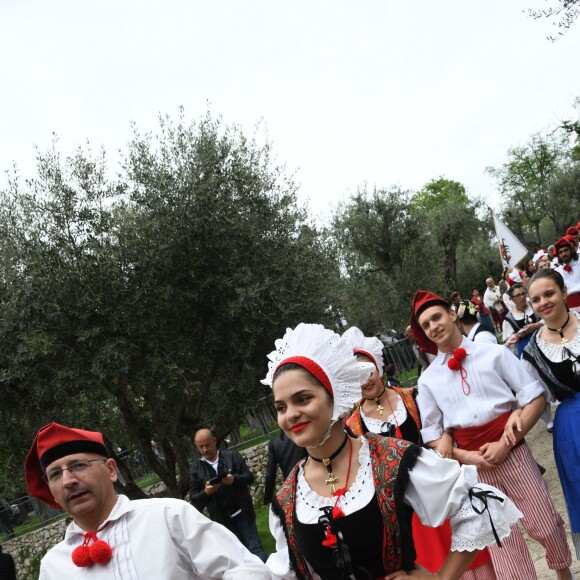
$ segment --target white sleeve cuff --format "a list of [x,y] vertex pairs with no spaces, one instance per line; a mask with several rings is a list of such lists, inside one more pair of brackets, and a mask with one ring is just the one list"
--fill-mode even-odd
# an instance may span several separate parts
[[494,529],[500,541],[510,535],[512,527],[523,515],[507,496],[494,487],[482,483],[478,483],[472,488],[472,492],[485,494],[483,498],[466,496],[459,510],[450,520],[452,532],[452,538],[451,551],[468,551],[479,550],[496,544],[496,538],[494,534]]

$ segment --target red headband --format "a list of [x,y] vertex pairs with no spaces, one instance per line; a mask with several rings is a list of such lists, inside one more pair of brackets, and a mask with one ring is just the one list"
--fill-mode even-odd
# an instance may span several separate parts
[[282,365],[293,363],[302,367],[313,375],[323,386],[332,397],[333,395],[333,389],[326,373],[316,362],[309,358],[304,356],[296,356],[285,359],[278,364],[275,373]]
[[379,368],[375,358],[370,352],[360,349],[353,349],[353,353],[356,354],[360,354],[365,356],[369,358],[378,370]]

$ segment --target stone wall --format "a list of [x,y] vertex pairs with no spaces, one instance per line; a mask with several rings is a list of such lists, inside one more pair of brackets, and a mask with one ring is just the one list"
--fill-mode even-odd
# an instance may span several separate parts
[[34,580],[38,578],[40,561],[46,552],[63,538],[66,527],[64,520],[60,520],[28,534],[7,541],[3,543],[3,551],[12,555],[15,562],[18,580]]
[[[43,556],[49,549],[63,538],[65,527],[64,519],[30,533],[7,541],[3,545],[3,551],[12,555],[15,561],[18,580],[36,580],[38,576],[40,561]],[[254,482],[250,489],[256,508],[262,505],[267,459],[267,441],[249,449],[241,451],[254,477]],[[150,491],[155,494],[163,490],[163,485],[156,485]]]

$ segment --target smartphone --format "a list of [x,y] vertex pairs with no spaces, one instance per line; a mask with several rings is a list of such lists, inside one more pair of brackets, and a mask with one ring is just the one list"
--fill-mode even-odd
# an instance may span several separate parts
[[213,478],[209,480],[209,484],[211,485],[215,485],[221,482],[222,480],[223,479],[229,475],[229,472],[225,472],[225,473],[220,474]]

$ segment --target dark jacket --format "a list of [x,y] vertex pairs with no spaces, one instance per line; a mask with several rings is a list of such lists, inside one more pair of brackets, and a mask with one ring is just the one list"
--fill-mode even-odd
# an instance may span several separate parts
[[[248,486],[253,482],[253,477],[244,459],[236,450],[219,450],[219,462],[218,473],[202,458],[196,459],[192,464],[189,471],[190,493],[190,502],[199,509],[207,508],[210,518],[219,523],[227,525],[231,515],[240,508],[243,514],[250,519],[255,519],[253,503]],[[230,470],[234,478],[234,482],[231,486],[222,484],[217,492],[210,496],[205,493],[205,483],[217,475],[228,472]]]
[[0,580],[16,580],[16,574],[14,561],[11,555],[2,552],[1,546],[0,549]]
[[272,502],[274,488],[276,483],[277,467],[279,465],[285,480],[298,461],[307,456],[306,449],[299,447],[295,444],[281,431],[278,435],[269,441],[268,446],[268,457],[266,469],[264,496],[264,504],[268,504]]

